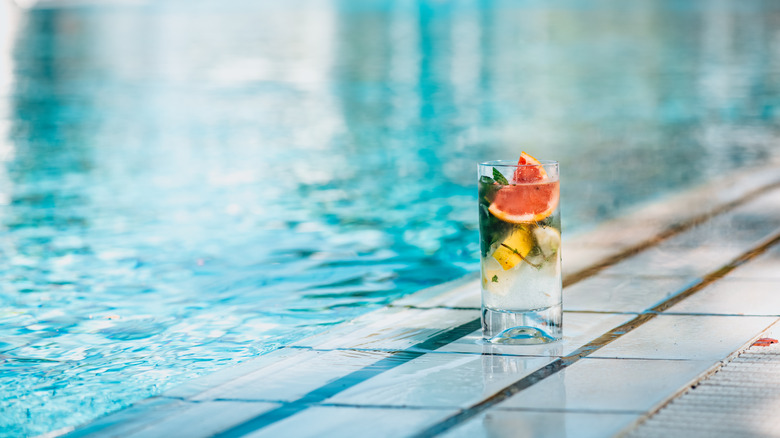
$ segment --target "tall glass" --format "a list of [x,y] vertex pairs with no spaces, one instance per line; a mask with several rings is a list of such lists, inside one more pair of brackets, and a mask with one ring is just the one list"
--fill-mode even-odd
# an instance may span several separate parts
[[[541,160],[539,165],[519,165],[502,160],[478,164],[479,206],[481,265],[482,326],[484,338],[489,342],[507,344],[536,344],[557,341],[562,335],[561,233],[559,199],[559,170],[557,162]],[[533,178],[523,178],[530,173]]]

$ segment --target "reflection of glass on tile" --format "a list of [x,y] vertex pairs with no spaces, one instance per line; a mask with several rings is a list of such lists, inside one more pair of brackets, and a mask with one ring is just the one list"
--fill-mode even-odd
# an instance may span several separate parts
[[[506,384],[507,380],[507,376],[516,375],[518,380],[539,369],[539,363],[520,360],[515,356],[502,354],[500,346],[488,345],[484,345],[481,357],[482,363],[482,375],[486,387],[495,387],[495,383],[502,384]],[[563,348],[560,342],[543,345],[546,347],[546,356],[556,357],[561,355]],[[516,383],[511,381],[509,384]]]

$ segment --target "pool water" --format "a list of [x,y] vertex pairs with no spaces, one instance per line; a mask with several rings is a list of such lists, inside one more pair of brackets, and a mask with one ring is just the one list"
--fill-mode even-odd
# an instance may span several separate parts
[[27,436],[77,425],[190,379],[256,356],[369,311],[405,294],[478,271],[476,162],[518,156],[521,150],[561,162],[563,233],[578,233],[650,200],[780,156],[780,54],[773,45],[780,40],[780,5],[770,1],[560,1],[384,1],[366,0],[84,2],[47,1],[38,8],[20,8],[7,0],[0,2],[0,436]]

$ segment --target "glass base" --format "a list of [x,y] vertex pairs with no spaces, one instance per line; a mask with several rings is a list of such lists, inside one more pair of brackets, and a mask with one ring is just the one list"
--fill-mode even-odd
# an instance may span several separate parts
[[490,343],[523,345],[534,344],[542,344],[560,340],[562,336],[562,305],[548,308],[523,312],[499,310],[495,310],[483,307],[482,312],[482,327],[484,339]]

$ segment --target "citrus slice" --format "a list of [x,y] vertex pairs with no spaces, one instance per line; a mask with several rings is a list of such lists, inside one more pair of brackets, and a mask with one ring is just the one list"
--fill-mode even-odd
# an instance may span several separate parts
[[530,155],[523,151],[520,156],[516,169],[513,176],[513,182],[518,183],[539,181],[547,179],[547,174],[544,168],[538,160]]
[[546,181],[535,183],[528,183],[505,186],[499,189],[488,209],[491,214],[502,221],[513,223],[528,223],[541,221],[551,215],[557,206],[559,199],[558,181]]
[[488,210],[495,217],[506,222],[521,224],[541,221],[551,215],[559,203],[559,181],[551,181],[540,162],[523,151],[513,177],[514,184],[501,186],[498,190]]
[[493,258],[500,263],[504,270],[509,270],[517,264],[521,262],[530,252],[534,244],[534,239],[526,228],[522,227],[518,227],[497,247],[493,254]]

